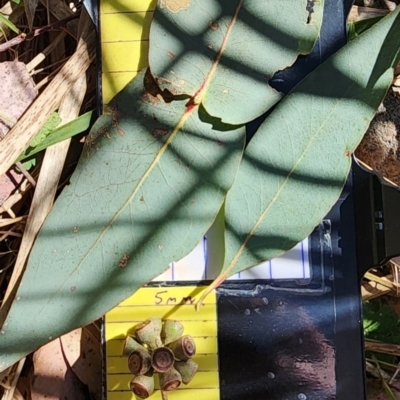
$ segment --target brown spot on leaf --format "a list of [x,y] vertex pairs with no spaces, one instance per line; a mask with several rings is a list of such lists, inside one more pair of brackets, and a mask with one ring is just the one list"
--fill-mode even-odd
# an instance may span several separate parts
[[128,262],[129,258],[129,257],[125,252],[121,260],[118,265],[121,268],[125,268]]
[[144,197],[142,195],[140,198],[141,203],[142,202],[144,201]]
[[70,287],[71,292],[74,292],[76,290],[76,286],[71,286],[71,289]]
[[120,119],[122,116],[122,112],[118,107],[116,104],[115,106],[111,107],[109,107],[109,112],[111,113],[112,119],[112,126],[116,128],[117,132],[122,136],[126,133],[119,127],[119,123]]
[[347,157],[351,157],[352,156],[352,152],[351,151],[346,149],[344,153]]
[[218,30],[219,28],[219,24],[215,21],[210,21],[209,24],[210,29],[214,31]]
[[99,136],[103,135],[104,136],[110,138],[110,135],[109,130],[112,125],[109,123],[107,123],[102,126],[96,131],[86,136],[84,144],[84,151],[87,156],[89,156],[92,148],[94,147]]
[[169,58],[174,59],[175,59],[175,54],[169,51],[168,50],[167,54]]
[[168,130],[164,129],[155,129],[152,134],[155,137],[161,137],[167,134],[168,132]]
[[166,8],[170,11],[174,13],[176,13],[187,8],[190,4],[190,0],[160,0],[160,8]]

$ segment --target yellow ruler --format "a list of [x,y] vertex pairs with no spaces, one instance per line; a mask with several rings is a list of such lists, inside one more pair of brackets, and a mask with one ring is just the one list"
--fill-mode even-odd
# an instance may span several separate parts
[[100,0],[100,34],[102,58],[102,85],[103,105],[108,104],[113,97],[142,69],[148,66],[148,62],[147,57],[148,53],[150,25],[157,0]]
[[[105,316],[106,366],[107,400],[132,400],[136,397],[130,392],[129,383],[132,378],[127,366],[127,360],[122,354],[123,344],[126,336],[137,323],[152,317],[160,317],[164,319],[179,319],[185,327],[185,334],[193,335],[198,350],[192,359],[199,364],[199,369],[193,380],[187,385],[182,385],[178,390],[168,393],[168,400],[219,400],[218,352],[217,345],[217,315],[215,294],[209,296],[200,311],[196,312],[193,304],[203,289],[191,286],[171,287],[162,286],[143,288],[110,312]],[[149,28],[157,0],[100,0],[100,34],[102,57],[102,93],[104,106],[142,69],[148,65],[147,57],[149,41]],[[150,399],[161,400],[161,392],[157,389]]]

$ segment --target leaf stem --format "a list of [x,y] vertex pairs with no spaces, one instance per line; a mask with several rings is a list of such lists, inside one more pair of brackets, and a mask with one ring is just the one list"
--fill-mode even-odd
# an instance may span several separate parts
[[161,391],[162,400],[168,400],[168,396],[167,392],[163,391]]

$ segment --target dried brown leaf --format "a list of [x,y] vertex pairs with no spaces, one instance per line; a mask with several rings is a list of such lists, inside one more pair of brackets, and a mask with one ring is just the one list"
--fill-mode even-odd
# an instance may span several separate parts
[[38,0],[24,0],[24,2],[25,10],[29,28],[31,31],[33,28],[33,23],[34,17],[38,2]]
[[60,340],[56,339],[39,349],[34,355],[33,360],[35,373],[33,379],[31,396],[32,400],[85,400],[85,394],[82,385],[75,375],[68,366],[64,358]]
[[68,363],[77,376],[83,383],[87,385],[91,393],[97,400],[101,400],[101,363],[102,359],[100,351],[101,347],[98,337],[90,333],[90,328],[86,327],[75,330],[68,334],[61,337],[61,342],[65,357]]
[[37,95],[37,91],[24,63],[18,62],[4,62],[0,64],[0,86],[2,90],[2,96],[0,96],[0,139],[2,139],[30,105]]

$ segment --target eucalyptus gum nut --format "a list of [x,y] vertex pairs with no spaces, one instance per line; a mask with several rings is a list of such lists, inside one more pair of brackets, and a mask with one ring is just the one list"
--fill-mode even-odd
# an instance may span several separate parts
[[135,328],[135,335],[141,343],[148,345],[151,349],[155,349],[162,344],[160,335],[162,327],[162,322],[160,318],[153,317],[139,324]]
[[130,388],[131,390],[137,397],[145,399],[149,397],[153,394],[154,390],[154,377],[152,376],[144,375],[140,375],[133,378],[130,383]]
[[176,389],[180,386],[182,382],[182,378],[180,374],[175,368],[171,368],[170,370],[164,373],[159,374],[160,382],[160,386],[162,391],[172,391]]
[[159,347],[152,353],[151,364],[155,371],[160,373],[164,373],[171,369],[173,367],[175,359],[174,354],[171,349],[170,349],[166,347]]
[[150,370],[151,366],[151,357],[148,351],[144,348],[138,349],[131,353],[128,359],[128,367],[133,375],[141,375],[145,374]]
[[187,384],[192,380],[198,369],[198,364],[192,360],[190,359],[186,361],[176,361],[174,365],[174,368],[180,373],[182,378],[182,383]]
[[163,326],[161,333],[161,338],[164,344],[165,345],[166,345],[181,337],[184,331],[184,327],[180,321],[174,320],[165,320]]
[[192,357],[193,357],[196,352],[196,347],[194,339],[189,335],[185,335],[178,339],[173,342],[169,343],[167,347],[171,349],[175,355],[175,359],[180,360],[187,360]]
[[137,350],[142,349],[148,351],[131,336],[127,336],[125,340],[122,356],[129,357],[131,353]]

